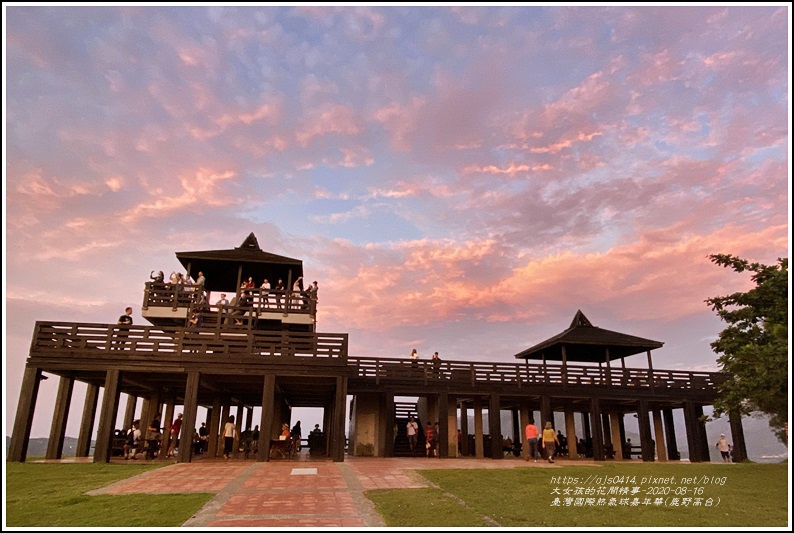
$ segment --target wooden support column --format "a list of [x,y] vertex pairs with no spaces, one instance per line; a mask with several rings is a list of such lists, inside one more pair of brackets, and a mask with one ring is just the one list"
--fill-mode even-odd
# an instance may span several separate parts
[[501,459],[504,457],[502,449],[501,434],[500,400],[499,394],[491,394],[489,397],[489,431],[491,439],[491,445],[490,456],[494,459]]
[[641,450],[643,461],[653,462],[655,455],[654,447],[652,443],[652,436],[648,404],[647,400],[639,400],[638,405],[638,422],[639,426]]
[[675,428],[672,409],[663,409],[662,413],[664,425],[664,430],[666,441],[667,456],[669,460],[680,460],[680,454],[678,451],[676,439]]
[[[170,451],[171,433],[172,421],[174,420],[175,406],[175,398],[172,396],[167,398],[165,403],[166,405],[164,419],[162,420],[164,429],[161,438],[161,452],[157,459],[165,459]],[[173,446],[177,446],[175,442]]]
[[605,349],[606,375],[607,386],[612,386],[611,365],[609,349],[607,346]]
[[694,402],[687,400],[684,406],[684,414],[687,437],[687,442],[690,462],[701,462],[702,453],[701,452],[701,443],[698,426],[699,424],[695,410]]
[[213,405],[210,410],[211,414],[211,419],[209,424],[207,424],[208,434],[207,449],[207,453],[210,458],[213,458],[218,456],[219,429],[221,416],[221,398],[218,396],[214,396]]
[[567,353],[565,345],[561,345],[562,363],[562,383],[563,387],[567,387]]
[[233,446],[233,453],[236,458],[239,452],[240,440],[240,434],[242,433],[243,423],[242,417],[243,418],[244,407],[242,404],[237,406],[236,417],[235,421],[236,433]]
[[[151,403],[150,398],[144,396],[142,400],[142,407],[141,412],[140,423],[141,435],[144,440],[148,438],[148,429],[150,425],[151,419]],[[94,409],[97,407],[95,405]],[[88,398],[85,399],[88,401]]]
[[539,428],[541,435],[543,430],[545,427],[546,422],[550,422],[554,425],[553,411],[551,407],[550,397],[545,395],[541,397],[541,408],[540,412],[541,420],[541,424]]
[[469,446],[468,410],[465,400],[460,403],[460,415],[461,437],[461,452],[464,457],[470,456]]
[[668,458],[667,457],[663,427],[663,422],[661,413],[658,409],[653,411],[653,417],[654,431],[656,446],[656,454],[659,462],[666,462]]
[[568,454],[569,459],[576,459],[579,457],[577,449],[578,440],[576,435],[575,424],[575,418],[574,413],[571,407],[566,407],[564,413],[565,423]]
[[258,444],[258,450],[257,461],[262,461],[267,462],[270,458],[270,443],[273,436],[273,420],[275,412],[275,375],[271,374],[266,374],[264,378],[262,398],[262,410],[260,420],[260,432]]
[[747,451],[743,429],[742,422],[742,418],[741,414],[734,411],[729,413],[729,422],[730,424],[733,450],[732,457],[733,461],[740,462],[747,460]]
[[591,409],[592,437],[593,459],[596,461],[605,461],[604,442],[604,434],[602,424],[600,401],[598,398],[591,398]]
[[458,422],[457,399],[455,396],[448,396],[447,409],[448,415],[447,413],[448,427],[447,431],[448,441],[448,457],[457,457],[459,453],[458,438]]
[[449,458],[449,400],[447,391],[443,390],[438,396],[437,407],[438,423],[437,452],[439,458]]
[[137,396],[127,394],[127,398],[123,427],[125,431],[131,427],[134,420],[137,403]]
[[484,458],[484,437],[483,430],[482,407],[480,398],[474,398],[474,413],[475,447],[475,456],[478,458]]
[[699,404],[695,404],[696,421],[698,422],[697,426],[701,444],[701,460],[704,462],[711,462],[710,453],[710,447],[705,427],[706,423],[704,415],[703,406]]
[[526,428],[529,424],[529,421],[531,417],[530,409],[528,400],[522,399],[520,402],[519,412],[520,420],[520,427],[519,436],[521,444],[521,448],[522,458],[525,460],[529,460],[529,447],[528,440],[526,436]]
[[245,431],[249,431],[252,429],[253,411],[253,407],[250,407],[246,408],[246,414]]
[[[77,444],[76,457],[89,457],[91,440],[93,432],[93,427],[98,401],[99,387],[89,383],[87,386]],[[143,426],[142,431],[147,430]]]
[[334,406],[334,419],[333,423],[334,429],[332,437],[332,460],[335,462],[343,462],[345,451],[345,419],[346,409],[347,381],[347,377],[336,377],[336,390]]
[[73,378],[61,377],[59,381],[59,386],[51,426],[45,458],[48,459],[61,459],[63,454],[63,447],[69,411],[74,385]]
[[225,439],[223,433],[225,425],[228,421],[231,407],[229,398],[222,398],[222,404],[220,422],[218,430],[218,440],[216,456],[223,456],[225,449]]
[[198,396],[200,380],[200,374],[197,370],[188,372],[184,400],[184,406],[183,421],[181,427],[181,433],[179,451],[177,458],[177,462],[190,462],[192,457],[193,447],[193,438],[197,418],[198,402]]
[[7,461],[24,462],[26,458],[37,397],[42,376],[42,369],[27,366],[24,372],[13,430],[10,445],[8,452]]
[[622,439],[620,436],[621,421],[623,416],[621,412],[615,411],[610,412],[610,420],[612,431],[612,442],[614,454],[614,461],[623,461]]
[[396,435],[394,428],[396,421],[396,417],[394,395],[391,391],[383,392],[383,405],[384,407],[382,415],[382,429],[381,434],[384,441],[383,453],[385,457],[394,457],[394,442]]
[[94,457],[94,463],[107,463],[110,459],[113,435],[120,396],[119,390],[120,374],[119,370],[107,370],[106,375],[102,405],[100,413]]

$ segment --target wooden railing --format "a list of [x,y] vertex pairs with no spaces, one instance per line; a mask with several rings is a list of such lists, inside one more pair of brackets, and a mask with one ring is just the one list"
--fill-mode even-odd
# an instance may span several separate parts
[[46,322],[37,322],[31,347],[31,355],[59,354],[74,355],[82,354],[96,356],[99,351],[116,355],[137,354],[194,356],[198,354],[219,357],[260,356],[291,356],[347,359],[348,334],[252,331],[229,328],[174,328],[146,326],[125,326],[101,324]]
[[518,388],[527,385],[557,385],[563,387],[584,385],[593,386],[634,387],[649,389],[682,389],[713,390],[727,379],[726,374],[715,372],[697,372],[624,368],[606,368],[572,365],[568,365],[564,368],[560,365],[525,364],[451,361],[443,361],[434,365],[432,361],[413,361],[409,359],[394,359],[359,357],[350,357],[347,364],[355,369],[351,377],[374,379],[377,384],[404,381],[419,382],[423,384],[444,381],[475,386],[479,383],[501,383],[514,385]]
[[[266,290],[258,289],[245,289],[239,302],[235,305],[223,306],[225,313],[248,314],[267,312],[308,314],[313,316],[316,312],[316,299],[307,291],[296,292],[281,290]],[[210,308],[206,303],[203,287],[194,285],[182,285],[148,282],[145,285],[142,309],[146,310],[151,307],[167,307],[175,310],[179,308]]]

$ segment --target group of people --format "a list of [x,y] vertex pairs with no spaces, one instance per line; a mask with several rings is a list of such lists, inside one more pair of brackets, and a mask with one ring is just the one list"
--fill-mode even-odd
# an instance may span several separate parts
[[549,463],[554,463],[553,459],[556,453],[557,446],[561,445],[560,439],[561,433],[555,433],[551,421],[546,421],[542,434],[540,434],[533,418],[530,418],[528,424],[525,429],[525,435],[527,440],[529,453],[526,458],[527,462],[531,458],[535,463],[543,451]]
[[[423,431],[425,444],[425,455],[428,457],[438,456],[439,424],[437,421],[434,425],[429,420],[421,431]],[[418,450],[417,446],[420,432],[420,425],[413,416],[410,416],[406,426],[406,435],[408,439],[409,447],[412,453],[416,453]]]
[[[160,455],[160,449],[162,437],[161,417],[159,413],[154,416],[148,427],[145,438],[140,426],[141,423],[139,419],[134,420],[127,430],[123,454],[125,459],[130,459],[135,460],[139,453],[145,452],[147,457],[152,459]],[[166,447],[166,457],[173,457],[178,446],[178,442],[182,424],[183,414],[179,413],[172,423],[169,432],[169,437]]]

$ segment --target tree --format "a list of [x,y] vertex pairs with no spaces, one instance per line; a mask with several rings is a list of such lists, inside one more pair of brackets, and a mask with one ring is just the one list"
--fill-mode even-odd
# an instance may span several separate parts
[[769,424],[781,442],[786,442],[786,427],[788,412],[788,258],[778,259],[777,264],[771,266],[749,262],[733,255],[715,254],[708,257],[717,265],[730,268],[739,273],[746,271],[753,272],[751,279],[756,286],[746,292],[739,292],[726,296],[710,298],[705,301],[728,325],[711,346],[716,353],[722,354],[718,359],[723,371],[731,374],[731,378],[719,388],[719,396],[714,405],[716,416],[733,412],[744,415],[758,411],[768,414],[770,418]]

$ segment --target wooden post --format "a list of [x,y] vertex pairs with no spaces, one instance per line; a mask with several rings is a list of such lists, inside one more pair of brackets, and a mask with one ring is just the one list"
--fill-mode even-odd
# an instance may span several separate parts
[[706,462],[710,462],[710,448],[705,427],[706,423],[704,417],[703,406],[699,404],[695,404],[694,407],[697,424],[697,431],[700,439],[701,461]]
[[475,447],[475,456],[478,458],[484,458],[484,439],[483,430],[482,407],[480,398],[476,397],[474,399],[474,413]]
[[124,419],[123,424],[123,428],[125,431],[130,428],[134,420],[135,412],[137,404],[137,396],[132,395],[128,394],[127,399]]
[[439,458],[449,458],[449,400],[447,390],[443,390],[438,394],[437,410],[439,429],[439,434],[437,437],[437,452]]
[[609,349],[607,346],[605,350],[606,374],[607,386],[612,386],[611,371],[611,365]]
[[26,458],[33,418],[40,382],[42,378],[42,369],[27,366],[24,373],[13,431],[9,449],[7,461],[24,462]]
[[[381,435],[384,440],[383,453],[383,457],[394,457],[394,452],[395,436],[394,427],[396,423],[396,414],[395,409],[394,394],[389,391],[385,391],[382,396],[383,406],[383,411],[381,417],[382,428]],[[375,451],[377,456],[378,450]]]
[[695,414],[694,403],[690,400],[686,400],[684,407],[684,414],[688,449],[690,462],[701,462],[700,438],[699,438],[697,415]]
[[88,457],[90,453],[91,438],[93,433],[93,427],[98,401],[99,387],[93,384],[89,383],[87,387],[78,438],[76,453],[76,457]]
[[545,427],[546,422],[550,422],[554,425],[553,411],[551,405],[550,397],[544,394],[541,398],[541,409],[540,413],[541,421],[541,425],[539,428],[541,435],[543,430]]
[[528,399],[521,399],[520,402],[519,413],[520,419],[519,436],[521,444],[521,448],[522,458],[525,460],[529,460],[529,444],[526,435],[526,428],[529,424],[529,421],[531,417],[529,403]]
[[267,462],[270,458],[270,442],[273,437],[273,420],[275,412],[275,375],[271,374],[265,374],[264,378],[262,398],[262,410],[260,420],[260,432],[258,444],[258,453],[257,460]]
[[502,459],[503,457],[501,435],[500,396],[497,394],[491,394],[489,398],[489,418],[489,431],[491,439],[491,447],[490,454],[492,459]]
[[652,437],[648,404],[647,400],[639,400],[638,405],[638,420],[640,435],[641,452],[643,461],[653,462],[655,457],[654,447],[652,443]]
[[336,377],[336,390],[334,406],[334,430],[332,436],[332,459],[335,463],[344,461],[345,445],[345,423],[347,386],[347,377]]
[[239,452],[240,440],[240,435],[242,431],[243,425],[243,419],[244,406],[241,404],[237,406],[235,425],[236,425],[236,435],[234,440],[233,449],[233,453],[236,458]]
[[191,462],[193,447],[193,438],[197,418],[198,400],[198,395],[200,380],[200,374],[197,370],[188,372],[184,398],[184,406],[183,421],[181,427],[181,434],[177,462]]
[[680,460],[680,454],[677,447],[675,428],[672,409],[663,409],[662,411],[667,448],[667,455],[669,460]]
[[221,412],[221,397],[216,395],[213,401],[213,405],[211,409],[211,418],[210,423],[207,424],[208,433],[207,452],[209,457],[213,458],[218,456],[218,445],[220,428]]
[[610,418],[613,450],[614,452],[614,461],[623,461],[623,454],[621,433],[620,431],[622,415],[619,411],[612,411],[610,414]]
[[653,416],[654,432],[656,444],[656,454],[659,462],[667,462],[667,456],[665,444],[665,439],[663,429],[663,423],[661,413],[658,409],[653,411]]
[[73,378],[61,377],[59,381],[59,386],[57,396],[48,442],[45,459],[61,459],[63,454],[63,447],[69,411],[74,384]]
[[170,448],[170,442],[172,422],[174,418],[175,408],[175,399],[173,396],[166,399],[166,407],[163,421],[163,433],[161,437],[161,452],[157,459],[163,459],[167,458]]
[[564,413],[565,421],[568,456],[569,459],[576,459],[579,457],[577,449],[578,440],[576,435],[575,424],[575,418],[573,409],[569,406],[567,406]]
[[561,345],[562,361],[562,383],[563,387],[567,387],[567,353],[565,345]]
[[460,414],[461,436],[461,452],[464,457],[470,456],[468,433],[469,430],[468,425],[468,408],[465,401],[460,401]]
[[222,400],[221,418],[220,420],[218,441],[217,456],[223,456],[225,449],[225,444],[224,431],[225,425],[228,421],[230,414],[230,408],[231,408],[228,397]]
[[119,388],[120,374],[119,370],[112,369],[107,371],[105,381],[103,398],[98,428],[94,458],[94,462],[99,463],[106,463],[110,461],[113,434],[114,431],[119,400]]
[[591,412],[592,436],[593,459],[596,461],[605,461],[603,431],[600,404],[600,400],[597,398],[591,398]]

